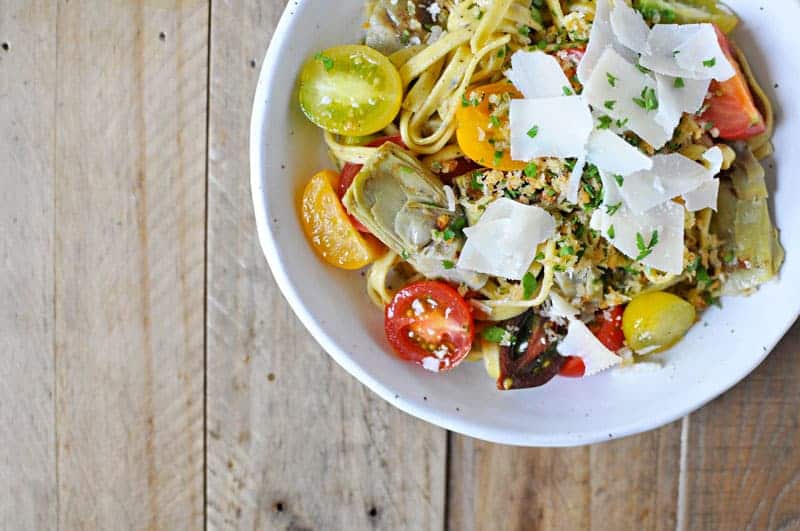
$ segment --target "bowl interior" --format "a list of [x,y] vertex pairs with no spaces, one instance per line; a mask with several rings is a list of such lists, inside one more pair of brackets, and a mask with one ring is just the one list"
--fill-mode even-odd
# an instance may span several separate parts
[[790,0],[756,3],[746,0],[728,1],[743,19],[734,37],[749,57],[756,74],[777,106],[777,129],[774,141],[776,155],[765,163],[772,194],[772,212],[788,255],[780,279],[765,286],[750,298],[724,298],[722,309],[711,308],[680,344],[663,357],[664,369],[615,371],[580,380],[556,379],[542,388],[506,393],[498,392],[480,364],[465,364],[449,374],[435,375],[397,360],[389,351],[382,333],[382,314],[366,297],[364,275],[337,270],[320,262],[306,242],[296,211],[297,197],[308,178],[319,169],[331,167],[320,131],[303,117],[296,103],[296,78],[303,60],[314,52],[332,45],[359,41],[362,21],[362,0],[341,0],[333,10],[327,0],[290,1],[267,53],[256,92],[251,129],[251,165],[253,196],[260,240],[280,288],[306,327],[337,362],[385,399],[409,413],[449,429],[494,442],[534,446],[563,446],[590,443],[644,431],[677,419],[724,392],[756,368],[800,314],[800,210],[796,205],[795,171],[800,165],[800,152],[795,145],[800,134],[800,100],[790,93],[794,73],[800,71],[800,56],[789,52],[794,49],[794,33],[800,18],[800,3]]

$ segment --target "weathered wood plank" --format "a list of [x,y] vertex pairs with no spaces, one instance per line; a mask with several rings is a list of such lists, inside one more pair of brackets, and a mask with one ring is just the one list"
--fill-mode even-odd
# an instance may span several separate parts
[[208,255],[208,462],[207,507],[209,528],[274,529],[439,529],[443,528],[446,433],[407,416],[377,398],[330,360],[294,317],[273,282],[257,240],[248,180],[248,126],[257,69],[283,5],[280,0],[249,2],[212,2]]
[[57,509],[54,409],[54,332],[53,311],[54,147],[56,59],[56,10],[53,2],[35,0],[27,2],[5,2],[0,10],[0,521],[3,528],[25,530],[51,529],[56,527]]
[[59,2],[58,7],[58,86],[56,144],[56,325],[59,522],[64,529],[199,529],[203,523],[203,316],[208,4],[202,1],[160,0],[144,2]]
[[687,494],[686,499],[686,521],[690,529],[800,529],[800,398],[800,323],[797,323],[766,361],[744,382],[691,417],[689,430]]
[[482,530],[585,529],[675,529],[680,451],[680,422],[654,432],[590,447],[566,449],[529,449],[500,446],[457,435],[452,436],[448,480],[449,492],[448,529],[462,531]]

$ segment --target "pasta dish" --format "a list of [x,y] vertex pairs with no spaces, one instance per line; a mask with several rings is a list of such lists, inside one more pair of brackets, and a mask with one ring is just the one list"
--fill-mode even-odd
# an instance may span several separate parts
[[299,215],[310,245],[327,264],[349,270],[364,269],[367,296],[383,311],[386,340],[397,356],[433,372],[446,372],[466,361],[482,361],[500,391],[541,386],[556,376],[586,377],[616,366],[658,362],[657,354],[675,346],[699,319],[698,314],[727,296],[748,295],[778,274],[783,258],[778,232],[771,222],[762,160],[772,155],[773,107],[730,35],[740,21],[729,8],[712,0],[366,0],[362,42],[317,51],[304,63],[298,82],[300,108],[323,132],[333,167],[313,175],[302,192]]

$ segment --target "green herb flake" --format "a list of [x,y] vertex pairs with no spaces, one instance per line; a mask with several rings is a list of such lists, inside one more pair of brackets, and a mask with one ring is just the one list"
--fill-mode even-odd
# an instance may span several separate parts
[[447,270],[449,270],[455,268],[455,263],[449,260],[443,260],[442,263],[442,267]]
[[709,59],[702,62],[703,66],[710,68],[714,67],[716,64],[716,59],[717,58],[713,57]]
[[647,111],[653,111],[659,108],[658,100],[656,94],[655,89],[651,87],[645,87],[642,91],[639,98],[633,98],[634,103]]
[[504,328],[497,326],[491,326],[484,329],[481,333],[482,338],[487,341],[500,344],[501,343],[511,343],[513,340],[513,336]]
[[565,96],[570,96],[574,94],[573,90],[570,87],[564,86],[563,85],[562,90]]
[[607,233],[609,238],[611,239],[615,239],[615,230],[614,225],[611,225],[608,230]]
[[319,51],[314,57],[315,59],[321,62],[325,70],[328,71],[332,70],[334,67],[334,60],[330,57],[326,55]]
[[483,184],[478,179],[483,176],[480,172],[476,171],[477,172],[473,172],[470,183],[471,188],[474,190],[478,190],[483,191]]
[[628,124],[629,120],[630,119],[626,118],[623,120],[619,120],[619,118],[616,122],[617,127],[621,129],[622,128],[626,126]]
[[647,74],[651,73],[651,70],[637,63],[635,66],[641,73]]
[[519,31],[520,34],[527,37],[528,36],[529,36],[531,30],[530,27],[526,26],[520,26]]
[[616,82],[617,82],[619,78],[610,73],[607,73],[606,75],[608,83],[613,87],[616,87]]
[[532,162],[530,162],[525,166],[524,170],[524,174],[528,177],[534,177],[537,175],[538,171],[538,167],[536,163]]
[[613,205],[608,205],[606,206],[606,210],[608,215],[613,216],[619,209],[622,205],[622,201],[618,203]]
[[545,257],[544,253],[540,252],[538,252],[535,257],[534,260],[537,261],[541,261],[545,259]]
[[538,135],[539,129],[538,125],[534,125],[531,129],[528,130],[527,134],[530,138],[534,138]]
[[684,88],[685,86],[685,82],[683,78],[681,77],[677,77],[674,81],[674,87],[677,88]]
[[609,100],[604,102],[604,107],[609,110],[613,110],[617,102],[615,101],[617,100]]
[[575,254],[575,251],[573,247],[568,245],[566,245],[559,248],[559,255],[560,257],[564,257],[571,256]]
[[494,165],[497,166],[499,165],[504,155],[504,151],[503,150],[499,150],[494,152]]
[[659,241],[658,231],[652,231],[649,243],[646,243],[644,238],[642,234],[637,232],[636,239],[637,249],[639,250],[639,254],[635,260],[640,261],[650,255],[655,247]]
[[599,130],[605,129],[609,129],[613,122],[612,118],[606,115],[605,115],[598,117],[599,123],[596,128]]
[[613,176],[618,186],[622,187],[624,183],[624,178],[623,176],[619,174],[618,174],[613,175]]
[[530,300],[533,296],[536,291],[538,284],[537,280],[531,272],[527,272],[523,277],[522,281],[523,293],[523,299]]
[[449,241],[454,239],[456,235],[454,231],[450,228],[448,227],[443,231],[442,236],[445,241]]
[[400,255],[403,260],[407,260],[410,258],[410,254],[407,251],[403,250]]

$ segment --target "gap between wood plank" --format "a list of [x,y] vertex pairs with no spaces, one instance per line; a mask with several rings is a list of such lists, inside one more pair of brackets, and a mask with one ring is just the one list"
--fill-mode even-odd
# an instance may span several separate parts
[[690,425],[690,415],[686,415],[682,420],[681,428],[678,490],[676,516],[676,531],[685,531],[687,528],[687,520],[686,522],[688,507],[687,503],[688,487],[688,473],[687,469],[688,465],[688,445]]
[[203,428],[203,492],[202,496],[203,502],[203,527],[204,531],[208,530],[208,413],[208,315],[208,268],[209,214],[209,167],[210,145],[211,97],[212,23],[212,0],[208,0],[208,15],[206,56],[206,88],[205,163],[204,224],[203,294],[203,420],[202,424]]

